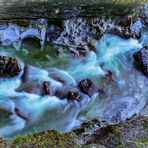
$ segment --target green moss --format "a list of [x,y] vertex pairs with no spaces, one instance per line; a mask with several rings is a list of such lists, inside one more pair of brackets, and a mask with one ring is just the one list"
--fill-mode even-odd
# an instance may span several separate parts
[[[83,123],[80,129],[77,129],[70,133],[61,134],[56,131],[48,131],[37,133],[31,134],[27,136],[17,136],[14,141],[7,141],[7,142],[3,139],[1,137],[0,142],[0,148],[4,148],[9,145],[13,147],[19,147],[17,148],[28,147],[52,147],[67,148],[72,147],[77,148],[81,146],[86,148],[90,146],[98,147],[103,146],[107,147],[126,148],[124,147],[129,148],[133,147],[138,148],[144,148],[148,146],[148,139],[147,135],[148,131],[148,127],[147,125],[148,121],[147,118],[142,117],[140,118],[135,118],[131,120],[127,120],[126,122],[118,124],[119,125],[109,125],[100,129],[96,129],[98,128],[94,125],[100,125],[100,122],[96,120],[93,120],[87,123]],[[92,132],[87,132],[90,131]]]
[[142,143],[147,143],[148,145],[148,138],[144,138],[142,139],[141,140]]
[[[116,4],[130,4],[134,2],[133,0],[133,2],[130,0],[114,0],[112,1]],[[139,0],[135,1],[139,3],[139,5],[142,4],[146,3],[146,1],[142,1]]]
[[54,147],[52,146],[60,147],[64,147],[62,148],[68,147],[72,147],[77,146],[76,142],[75,142],[73,137],[69,134],[61,134],[55,131],[45,131],[47,132],[36,133],[26,136],[22,137],[22,136],[15,137],[17,138],[13,141],[12,145],[20,147],[25,146],[31,146],[36,147],[38,146],[43,147],[47,146]]

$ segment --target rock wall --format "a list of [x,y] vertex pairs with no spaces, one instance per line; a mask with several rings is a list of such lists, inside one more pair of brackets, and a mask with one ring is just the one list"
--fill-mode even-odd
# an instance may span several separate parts
[[77,1],[70,1],[72,0],[67,1],[39,0],[12,0],[14,1],[8,0],[1,0],[0,3],[0,21],[10,21],[15,20],[19,21],[19,19],[31,19],[44,18],[48,19],[55,18],[68,18],[74,16],[83,16],[81,17],[88,16],[86,17],[93,16],[97,16],[101,15],[105,13],[116,15],[121,14],[119,15],[124,15],[131,12],[133,7],[134,8],[139,5],[148,2],[147,0],[142,1],[140,0],[131,1],[129,0],[107,0],[103,1],[99,0],[93,1],[94,0],[87,1],[85,0],[81,1],[75,0]]

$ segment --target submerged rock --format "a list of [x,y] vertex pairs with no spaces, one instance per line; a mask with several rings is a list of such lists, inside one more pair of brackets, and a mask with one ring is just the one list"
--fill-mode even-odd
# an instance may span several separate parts
[[44,81],[42,85],[42,96],[49,95],[51,95],[50,84],[48,81]]
[[143,72],[144,74],[148,76],[148,46],[143,47],[140,51],[139,51],[135,53],[133,54],[135,55],[133,55],[136,62],[139,67]]
[[26,92],[32,94],[36,94],[40,95],[41,93],[41,91],[40,84],[39,84],[34,81],[30,81],[32,82],[27,82],[23,84],[18,88],[15,90],[18,92]]
[[89,79],[85,79],[81,81],[80,81],[78,85],[79,88],[81,92],[82,92],[88,95],[91,95],[92,93],[93,84],[91,80]]
[[21,112],[18,108],[15,108],[14,110],[16,115],[21,118],[27,121],[28,119],[29,118],[22,113]]
[[0,56],[0,78],[8,78],[18,76],[21,71],[21,67],[17,59],[15,58],[4,56]]
[[27,82],[29,79],[29,66],[25,66],[23,70],[24,70],[22,75],[21,78],[23,83]]
[[36,94],[41,96],[50,95],[52,94],[52,89],[51,91],[50,83],[48,81],[44,81],[41,85],[40,82],[36,81],[29,81],[25,83],[24,83],[18,88],[15,90],[18,92],[26,92],[32,94]]

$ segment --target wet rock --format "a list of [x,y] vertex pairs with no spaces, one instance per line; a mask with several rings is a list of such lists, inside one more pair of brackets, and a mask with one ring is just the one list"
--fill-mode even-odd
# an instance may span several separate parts
[[101,97],[106,95],[104,88],[99,88],[98,90],[100,98]]
[[65,98],[65,93],[61,90],[63,89],[57,89],[54,94],[56,96],[62,100]]
[[49,26],[49,27],[46,32],[46,33],[45,37],[46,35],[46,40],[50,42],[51,42],[55,40],[60,36],[61,32],[62,32],[60,28],[54,25],[53,25]]
[[57,81],[63,84],[67,84],[66,83],[64,80],[57,76],[53,76],[52,78]]
[[138,146],[139,144],[139,147],[147,147],[148,141],[147,137],[148,135],[148,121],[146,117],[138,117],[131,119],[117,125],[108,125],[108,123],[104,124],[101,128],[99,125],[100,125],[100,121],[99,120],[94,122],[91,121],[87,123],[87,127],[86,125],[84,126],[82,125],[80,129],[73,130],[76,135],[79,142],[80,141],[83,146],[86,146],[92,144],[102,145],[108,148],[121,147],[129,147],[129,148],[133,147],[133,148]]
[[139,17],[141,18],[144,25],[148,26],[148,3],[146,3],[146,4],[140,7],[139,12]]
[[90,96],[92,94],[93,84],[91,80],[89,79],[85,79],[81,81],[80,81],[78,85],[78,87],[80,90],[82,92]]
[[80,101],[82,98],[78,91],[70,91],[66,94],[66,98],[69,100],[75,100]]
[[143,47],[140,51],[139,51],[135,53],[134,54],[133,56],[138,66],[143,72],[144,74],[148,76],[148,46]]
[[15,108],[14,110],[17,116],[18,116],[23,119],[27,121],[28,120],[28,116],[27,118],[24,114],[23,116],[23,112],[22,114],[18,108]]
[[135,23],[131,26],[131,30],[133,34],[134,39],[135,38],[140,39],[142,34],[142,28],[144,27],[143,24],[139,18],[136,22],[133,22]]
[[24,71],[21,77],[23,83],[28,81],[29,79],[29,68],[30,67],[26,66],[24,67]]
[[18,26],[14,24],[1,24],[0,27],[0,43],[1,43],[0,45],[5,46],[11,46],[20,39],[20,30],[19,26]]
[[7,142],[6,139],[4,139],[0,138],[0,147],[3,147],[6,143],[10,143],[12,147],[15,147],[19,145],[22,146],[22,145],[27,147],[28,145],[32,145],[32,147],[41,147],[43,144],[43,147],[54,147],[55,145],[58,147],[82,147],[87,148],[95,147],[95,148],[99,147],[105,148],[103,147],[112,148],[119,147],[134,148],[138,147],[142,148],[146,148],[148,144],[148,119],[145,117],[137,117],[132,119],[131,119],[117,125],[110,125],[109,126],[107,122],[100,121],[96,119],[85,123],[86,124],[82,124],[80,128],[68,133],[61,134],[56,131],[46,131],[35,133],[30,135],[22,136],[18,136],[13,140],[9,141],[9,138]]
[[85,57],[88,53],[88,51],[84,48],[86,47],[77,47],[76,49],[76,53],[75,51],[71,51],[72,55],[75,57]]
[[41,96],[50,95],[52,94],[52,89],[51,91],[50,83],[48,81],[44,81],[41,85],[40,82],[36,81],[29,81],[25,83],[24,83],[18,88],[15,90],[18,92],[26,92],[32,94],[36,94]]
[[28,93],[33,94],[41,95],[41,91],[40,84],[35,82],[36,81],[31,81],[29,82],[23,83],[20,87],[15,90],[18,92],[24,92]]
[[122,38],[128,39],[129,38],[133,37],[133,35],[129,27],[123,27],[119,26],[117,27],[112,29],[108,31],[107,32],[107,33],[112,34],[114,34],[120,36]]
[[51,95],[50,84],[48,81],[44,81],[42,85],[42,96],[49,95]]
[[17,59],[15,58],[4,56],[0,56],[0,78],[8,78],[18,76],[21,71],[21,67]]
[[77,47],[81,47],[86,45],[88,43],[86,42],[89,32],[89,27],[87,22],[86,19],[78,17],[79,18],[74,18],[68,19],[63,22],[64,29],[60,36],[54,43],[62,45],[67,47],[72,51],[77,52],[76,49]]

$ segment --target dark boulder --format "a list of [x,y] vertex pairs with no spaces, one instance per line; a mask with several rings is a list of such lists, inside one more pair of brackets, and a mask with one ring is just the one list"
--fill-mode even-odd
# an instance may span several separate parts
[[73,90],[75,91],[70,91],[66,94],[66,98],[69,100],[74,101],[75,100],[80,101],[82,98],[78,91]]
[[143,47],[140,51],[139,51],[135,53],[134,54],[133,56],[138,66],[143,72],[147,77],[148,75],[148,46]]
[[18,92],[24,92],[32,94],[36,94],[42,96],[50,95],[52,94],[52,90],[50,86],[50,83],[48,81],[44,81],[41,85],[38,81],[29,81],[25,83],[24,83],[18,88],[15,90]]
[[92,94],[93,84],[91,80],[89,79],[85,79],[81,81],[80,81],[78,85],[78,87],[80,90],[82,92],[90,96]]
[[18,76],[21,71],[21,67],[17,59],[15,58],[4,56],[0,56],[0,78],[8,78]]

